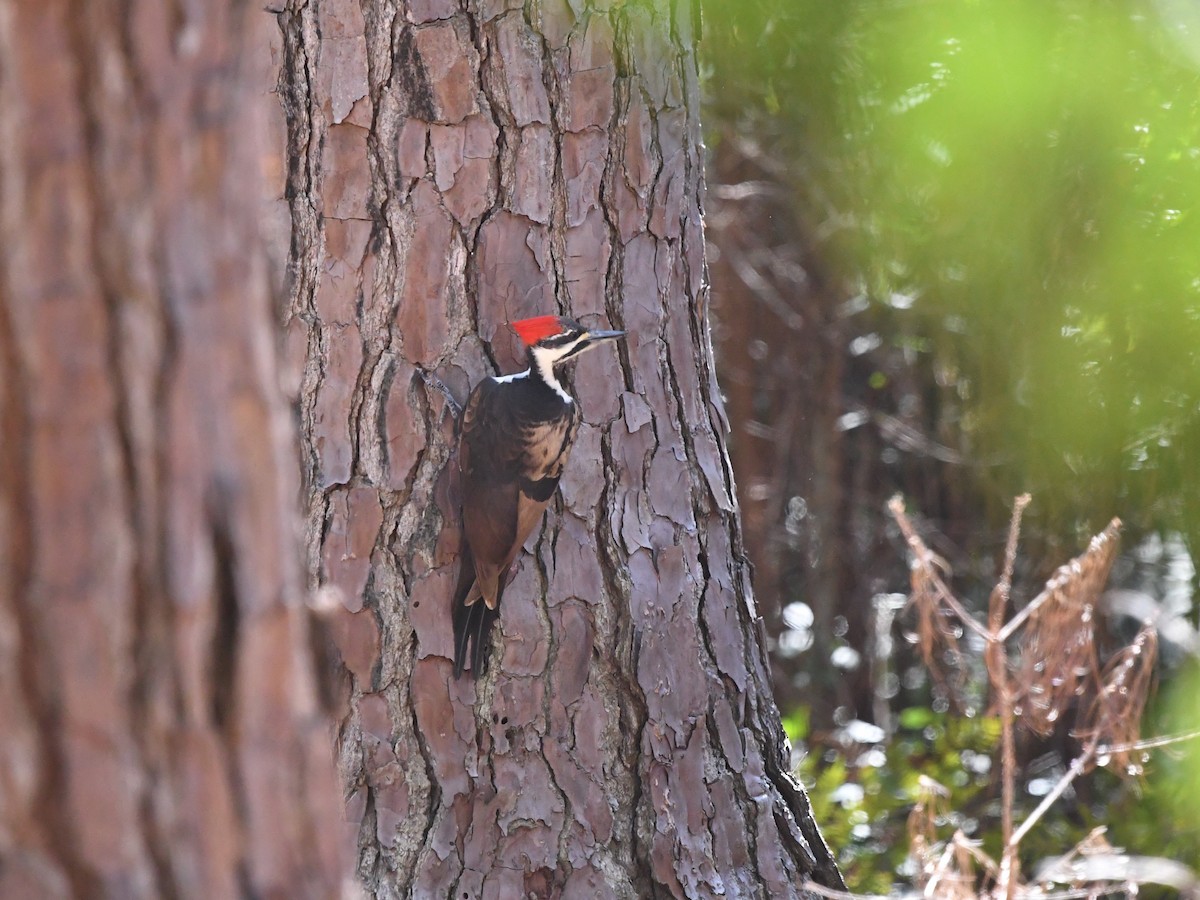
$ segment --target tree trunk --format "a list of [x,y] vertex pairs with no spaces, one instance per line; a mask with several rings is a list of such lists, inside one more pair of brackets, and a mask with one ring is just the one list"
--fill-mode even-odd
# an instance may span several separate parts
[[[690,3],[481,0],[410,0],[406,3],[293,0],[281,17],[285,46],[280,88],[288,110],[293,236],[289,348],[300,375],[310,576],[336,611],[330,621],[347,670],[340,755],[363,880],[380,897],[797,897],[807,876],[834,887],[842,883],[794,780],[772,695],[737,517],[708,338],[694,10]],[[559,496],[527,545],[505,596],[492,671],[478,682],[451,678],[450,596],[456,575],[458,509],[451,490],[454,405],[483,376],[524,367],[506,321],[554,311],[630,332],[622,348],[584,355],[572,380],[585,420]]]
[[159,3],[0,2],[0,724],[0,897],[330,897],[344,870],[329,824],[339,813],[326,717],[317,706],[296,534],[294,440],[278,381],[267,260],[258,228],[264,179],[277,190],[268,135],[271,19],[256,7],[219,1],[163,11]]

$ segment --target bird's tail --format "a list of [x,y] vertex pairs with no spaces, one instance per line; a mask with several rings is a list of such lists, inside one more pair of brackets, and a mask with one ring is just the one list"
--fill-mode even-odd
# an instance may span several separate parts
[[468,653],[471,657],[471,676],[477,677],[486,671],[491,630],[499,614],[498,607],[492,610],[477,592],[472,603],[468,605],[475,583],[474,563],[468,547],[464,548],[458,585],[454,595],[452,611],[453,635],[455,644],[454,675],[458,679],[465,670]]
[[491,609],[483,602],[476,602],[469,606],[460,601],[455,606],[453,620],[455,647],[454,676],[460,678],[465,668],[468,652],[471,657],[471,677],[478,677],[486,671],[490,646],[490,635],[492,627],[499,615],[498,609]]

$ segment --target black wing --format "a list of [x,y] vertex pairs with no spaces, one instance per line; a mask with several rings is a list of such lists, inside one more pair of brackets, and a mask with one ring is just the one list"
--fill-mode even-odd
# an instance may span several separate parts
[[[514,441],[506,440],[509,423],[505,422],[496,400],[503,385],[486,377],[473,390],[463,411],[458,444],[458,459],[463,507],[463,545],[458,583],[453,602],[452,617],[455,646],[455,678],[460,677],[470,653],[472,675],[476,677],[485,670],[491,629],[498,617],[498,602],[503,590],[503,579],[516,539],[519,499]],[[484,446],[483,436],[491,437],[490,446]]]
[[[453,609],[456,678],[464,670],[467,654],[471,652],[473,673],[478,675],[486,665],[489,633],[496,618],[508,570],[526,539],[540,521],[556,489],[579,424],[579,410],[572,404],[564,410],[553,397],[551,409],[537,410],[520,401],[522,391],[540,389],[523,381],[502,383],[487,377],[472,391],[462,415],[458,450],[462,492],[464,549]],[[515,402],[498,402],[506,396]]]

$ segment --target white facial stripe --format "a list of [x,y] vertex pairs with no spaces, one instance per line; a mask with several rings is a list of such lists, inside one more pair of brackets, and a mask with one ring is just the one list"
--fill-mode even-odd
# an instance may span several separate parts
[[561,343],[549,346],[544,345],[533,348],[536,354],[545,354],[552,364],[568,354],[574,347],[586,338],[586,333],[577,335],[574,339],[565,340]]
[[543,347],[532,347],[531,351],[534,361],[540,375],[547,385],[551,387],[567,403],[573,402],[571,397],[556,379],[553,369],[553,364],[567,352],[575,343],[562,347],[547,348]]

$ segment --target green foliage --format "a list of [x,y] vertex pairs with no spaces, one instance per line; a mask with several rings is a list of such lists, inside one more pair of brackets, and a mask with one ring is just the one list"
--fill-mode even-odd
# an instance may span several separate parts
[[[1154,751],[1147,766],[1148,776],[1139,793],[1125,792],[1117,802],[1099,813],[1110,824],[1113,842],[1139,852],[1155,853],[1187,864],[1200,872],[1200,740],[1191,740]],[[1200,666],[1194,662],[1161,688],[1162,698],[1145,731],[1155,735],[1192,734],[1200,731]]]
[[[812,750],[800,762],[797,773],[808,790],[815,817],[827,841],[834,850],[848,886],[856,892],[886,893],[907,868],[908,842],[906,827],[908,815],[923,791],[922,778],[931,780],[949,790],[947,809],[938,822],[948,835],[959,827],[972,836],[978,829],[977,807],[991,779],[991,760],[999,735],[999,722],[993,718],[953,716],[917,706],[902,711],[897,732],[885,742],[874,746],[851,745],[855,754],[848,756],[842,749]],[[784,726],[807,718],[788,716]],[[799,743],[804,735],[788,731],[794,742]]]
[[[710,136],[753,142],[794,191],[796,209],[827,279],[869,299],[866,316],[887,350],[922,377],[912,378],[873,355],[866,386],[895,400],[897,418],[904,418],[900,384],[916,385],[938,421],[915,423],[974,464],[957,468],[945,490],[982,498],[980,532],[1004,522],[1010,497],[1028,490],[1037,497],[1028,542],[1072,546],[1118,514],[1126,521],[1129,547],[1146,531],[1181,533],[1194,559],[1200,552],[1200,288],[1200,11],[1176,0],[935,0],[919,3],[866,0],[711,0],[705,4]],[[811,752],[800,765],[819,821],[855,890],[887,891],[906,856],[905,821],[919,774],[950,787],[949,813],[998,856],[999,802],[972,753],[990,752],[987,725],[912,706],[899,712],[896,737],[843,762],[833,751]],[[1200,750],[1194,741],[1178,759],[1173,750],[1156,752],[1145,782],[1125,782],[1103,771],[1082,780],[1022,842],[1023,864],[1063,853],[1097,824],[1107,824],[1112,844],[1200,865]],[[1180,679],[1146,734],[1196,729],[1197,679]],[[1019,792],[1018,822],[1038,803],[1026,779]],[[1051,754],[1042,778],[1055,779],[1067,760]],[[806,737],[807,715],[789,718],[794,741]]]
[[[912,872],[906,822],[922,791],[922,779],[930,779],[946,789],[943,813],[937,818],[939,837],[945,841],[958,829],[982,842],[984,851],[996,859],[1000,854],[1000,809],[990,763],[996,757],[1000,728],[996,718],[959,716],[911,706],[900,713],[896,733],[876,746],[852,745],[808,752],[796,771],[808,791],[816,822],[835,853],[849,887],[857,893],[886,893]],[[1064,854],[1098,826],[1106,826],[1108,841],[1133,853],[1161,856],[1200,869],[1200,741],[1154,752],[1145,780],[1128,782],[1101,768],[1066,795],[1022,842],[1022,865],[1028,873],[1040,862]],[[1200,681],[1199,672],[1171,692],[1167,708],[1155,727],[1174,733],[1200,728],[1200,715],[1194,701]],[[1014,819],[1019,825],[1041,799],[1028,793],[1028,778],[1022,784]],[[803,710],[784,719],[791,738],[798,747],[804,743],[804,732],[790,730],[808,720]],[[1062,769],[1037,772],[1037,778],[1057,778]],[[1146,887],[1143,897],[1173,896]]]
[[[1008,470],[1043,501],[1080,509],[1079,498],[1049,488],[1086,479],[1097,489],[1081,506],[1091,519],[1160,502],[1169,518],[1184,511],[1160,483],[1166,468],[1195,453],[1200,297],[1200,234],[1195,210],[1200,190],[1200,95],[1195,68],[1162,52],[1167,22],[1145,20],[1143,5],[1059,3],[964,4],[952,17],[938,4],[908,7],[898,26],[915,41],[887,39],[874,46],[887,113],[873,117],[863,140],[874,165],[863,183],[873,206],[859,245],[877,293],[918,292],[914,327],[935,337],[938,354],[959,360],[960,377],[972,381],[977,415],[964,421],[975,447],[1001,448],[1018,464]],[[1180,467],[1173,487],[1194,495],[1200,484]],[[943,328],[947,315],[968,323],[960,335]]]
[[887,337],[920,365],[937,368],[957,447],[991,464],[976,474],[999,503],[1026,489],[1036,495],[1050,531],[1093,531],[1119,510],[1135,533],[1145,528],[1180,530],[1195,549],[1200,532],[1200,468],[1189,464],[1200,452],[1200,14],[1190,4],[1128,0],[946,0],[924,3],[803,0],[724,0],[707,4],[706,44],[713,61],[713,121],[755,137],[793,178],[798,205],[828,236],[818,252],[872,299]]

